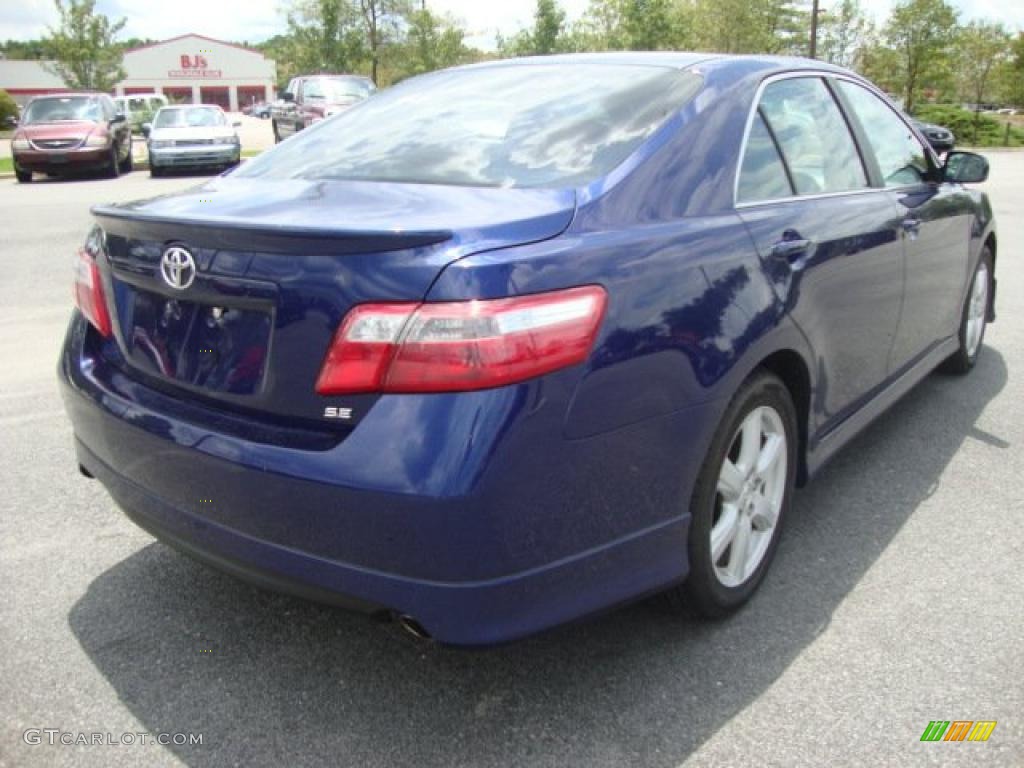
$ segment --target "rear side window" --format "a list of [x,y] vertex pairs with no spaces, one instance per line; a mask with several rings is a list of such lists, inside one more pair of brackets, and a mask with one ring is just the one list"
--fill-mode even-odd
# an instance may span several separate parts
[[755,115],[748,137],[740,173],[737,191],[737,202],[750,202],[771,200],[792,196],[793,192],[785,167],[759,110]]
[[793,78],[770,83],[764,90],[760,105],[760,112],[776,138],[798,194],[802,195],[850,191],[867,188],[869,184],[857,147],[844,118],[830,91],[820,78]]
[[874,94],[857,84],[847,81],[838,81],[838,86],[860,123],[877,160],[882,177],[887,187],[897,187],[921,183],[928,175],[929,167],[926,150],[913,134],[910,128],[896,113]]

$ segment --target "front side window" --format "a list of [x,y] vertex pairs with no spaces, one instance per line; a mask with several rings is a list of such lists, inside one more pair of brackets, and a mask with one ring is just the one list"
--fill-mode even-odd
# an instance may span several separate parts
[[375,88],[369,80],[353,78],[335,78],[333,79],[326,79],[320,83],[325,97],[332,100],[343,100],[360,99],[368,97]]
[[768,84],[764,90],[760,104],[761,115],[777,140],[797,193],[803,195],[852,191],[867,188],[869,184],[857,147],[844,118],[831,93],[820,78],[803,77],[781,80]]
[[860,123],[877,160],[882,177],[887,187],[898,187],[922,183],[930,173],[926,150],[913,134],[909,126],[877,96],[861,86],[849,81],[838,81],[838,86]]
[[307,80],[303,85],[303,99],[323,99],[324,93],[319,80]]
[[759,110],[755,114],[750,130],[741,167],[737,192],[737,202],[747,202],[766,201],[788,197],[794,194],[787,172],[774,141]]
[[666,67],[610,64],[569,65],[533,63],[450,70],[418,77],[376,94],[328,121],[324,121],[243,166],[233,177],[262,177],[274,179],[355,180],[498,187],[579,186],[609,173],[698,92],[702,81],[698,74]]

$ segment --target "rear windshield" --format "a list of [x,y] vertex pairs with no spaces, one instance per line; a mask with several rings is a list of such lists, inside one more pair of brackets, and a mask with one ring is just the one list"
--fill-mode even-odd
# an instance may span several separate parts
[[182,127],[208,127],[221,126],[226,124],[225,114],[219,108],[199,107],[187,108],[161,109],[155,118],[154,127],[159,128]]
[[98,121],[102,119],[102,109],[97,99],[93,97],[73,97],[44,98],[33,100],[26,109],[21,121],[24,124],[67,121]]
[[325,120],[243,166],[234,176],[316,180],[362,180],[502,187],[579,186],[610,172],[699,90],[701,80],[696,74],[661,67],[595,64],[580,65],[532,64],[453,70],[419,77],[384,91],[333,118]]

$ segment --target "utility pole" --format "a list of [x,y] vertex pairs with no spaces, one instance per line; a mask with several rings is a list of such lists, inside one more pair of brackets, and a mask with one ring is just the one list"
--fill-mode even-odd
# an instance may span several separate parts
[[819,0],[813,0],[812,5],[810,43],[809,56],[812,60],[816,58],[817,50],[818,21],[819,9]]

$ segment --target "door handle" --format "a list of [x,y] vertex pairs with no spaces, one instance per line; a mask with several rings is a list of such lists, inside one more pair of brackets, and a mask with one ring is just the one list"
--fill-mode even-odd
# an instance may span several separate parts
[[811,240],[800,238],[784,238],[773,245],[770,252],[772,257],[792,263],[806,256],[812,244]]

